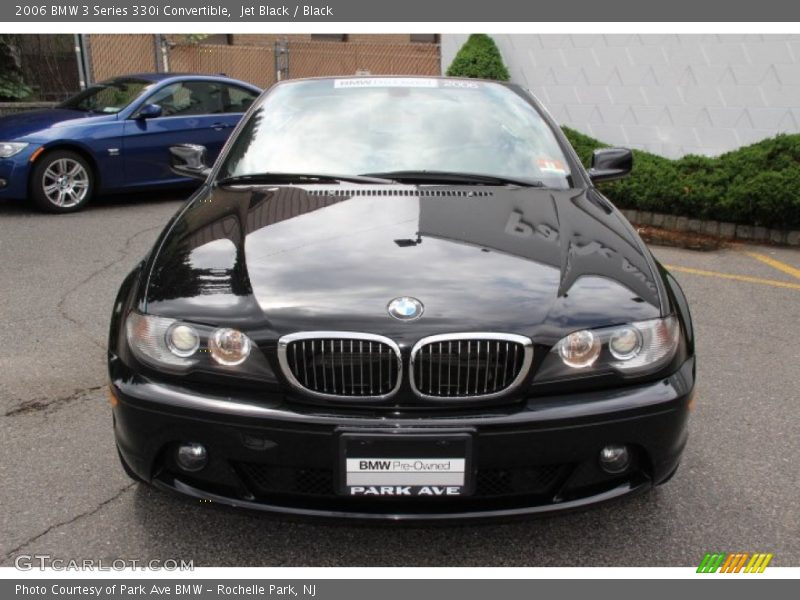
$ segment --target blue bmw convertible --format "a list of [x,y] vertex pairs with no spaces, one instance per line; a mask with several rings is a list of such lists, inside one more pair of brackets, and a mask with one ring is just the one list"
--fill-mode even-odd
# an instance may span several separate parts
[[251,84],[221,76],[161,74],[139,74],[115,78],[92,86],[53,109],[27,112],[0,118],[0,199],[29,199],[41,210],[60,213],[79,211],[97,194],[182,186],[192,181],[178,177],[170,171],[169,147],[176,144],[191,143],[206,146],[211,160],[216,157],[233,128],[262,91]]

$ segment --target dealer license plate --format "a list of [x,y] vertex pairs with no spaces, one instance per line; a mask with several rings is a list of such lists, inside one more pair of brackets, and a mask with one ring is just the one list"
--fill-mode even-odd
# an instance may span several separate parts
[[471,492],[470,484],[472,437],[469,433],[411,433],[381,434],[343,433],[341,439],[340,494],[358,497],[419,497],[423,498],[463,496]]

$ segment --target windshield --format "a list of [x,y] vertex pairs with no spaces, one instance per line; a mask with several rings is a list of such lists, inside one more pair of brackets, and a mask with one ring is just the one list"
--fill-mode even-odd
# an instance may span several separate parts
[[570,187],[569,166],[552,130],[533,106],[513,90],[495,82],[402,78],[355,78],[317,80],[288,83],[276,87],[253,113],[233,144],[220,172],[220,177],[239,177],[261,173],[384,174],[401,171],[433,171],[480,174],[511,178],[537,180],[550,187]]
[[78,110],[102,113],[116,113],[122,110],[138,97],[152,82],[135,79],[119,79],[95,84],[64,102],[60,107]]

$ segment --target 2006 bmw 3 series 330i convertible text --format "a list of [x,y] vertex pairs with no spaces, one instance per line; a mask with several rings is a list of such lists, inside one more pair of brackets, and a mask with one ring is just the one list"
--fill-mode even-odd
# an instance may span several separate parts
[[587,172],[558,128],[529,92],[517,86],[473,79],[367,78],[294,80],[274,86],[251,107],[212,168],[206,166],[202,146],[172,147],[173,170],[206,181],[169,222],[150,253],[124,281],[115,304],[110,333],[109,361],[115,435],[124,468],[133,478],[213,502],[297,515],[399,519],[450,519],[512,516],[573,509],[646,489],[667,481],[676,470],[687,438],[687,418],[695,381],[693,332],[686,299],[672,276],[655,260],[629,223],[594,187],[594,183],[626,176],[633,164],[629,150],[598,150]]

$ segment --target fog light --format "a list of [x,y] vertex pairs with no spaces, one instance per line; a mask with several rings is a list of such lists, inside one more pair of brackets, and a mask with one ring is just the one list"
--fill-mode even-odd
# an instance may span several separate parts
[[613,474],[617,474],[621,473],[627,469],[630,463],[630,453],[627,446],[623,445],[612,444],[604,447],[600,453],[599,460],[601,468],[608,473]]
[[0,178],[0,189],[4,188],[6,187],[8,182],[7,181],[6,179]]
[[206,466],[208,459],[207,450],[202,444],[196,443],[183,443],[178,448],[176,454],[176,460],[181,469],[191,472],[202,470]]

